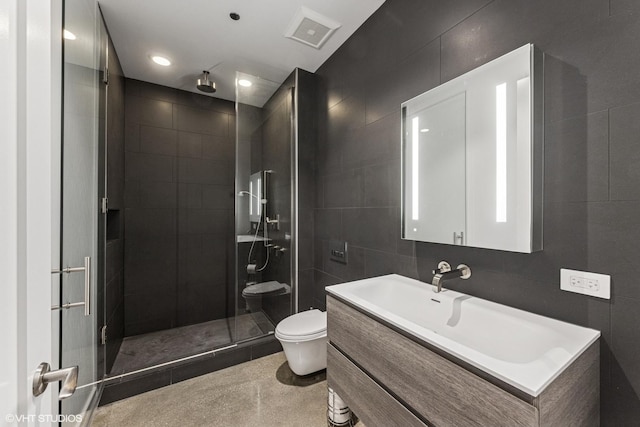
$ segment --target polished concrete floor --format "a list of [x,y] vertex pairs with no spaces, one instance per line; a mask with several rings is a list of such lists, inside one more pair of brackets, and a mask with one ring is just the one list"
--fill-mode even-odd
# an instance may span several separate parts
[[[296,377],[289,368],[284,353],[280,352],[269,356],[139,395],[98,408],[92,423],[93,427],[181,426],[314,427],[326,427],[327,389],[325,372],[306,377]],[[361,422],[356,427],[364,427]]]
[[112,376],[134,371],[163,363],[198,354],[222,347],[231,343],[235,329],[238,341],[260,336],[274,328],[263,312],[239,315],[235,318],[222,319],[129,337],[124,339],[110,373]]

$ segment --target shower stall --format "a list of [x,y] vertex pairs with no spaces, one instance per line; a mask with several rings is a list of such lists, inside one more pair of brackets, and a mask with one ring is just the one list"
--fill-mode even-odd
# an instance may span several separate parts
[[52,303],[59,318],[59,366],[79,365],[78,388],[73,396],[61,402],[60,414],[84,414],[88,420],[97,402],[104,404],[282,350],[274,335],[276,325],[287,316],[310,307],[320,294],[313,289],[313,210],[315,202],[315,159],[317,108],[315,75],[296,68],[282,83],[238,72],[237,79],[252,83],[237,86],[235,99],[230,101],[197,92],[195,78],[187,91],[127,78],[99,8],[93,0],[66,0],[64,9],[62,181],[61,240],[60,279]]
[[[300,193],[313,198],[313,150],[315,145],[315,76],[302,70],[295,70],[282,84],[238,72],[238,77],[253,82],[249,87],[237,86],[235,102],[124,78],[124,189],[122,233],[109,233],[109,220],[106,234],[122,238],[122,331],[107,331],[116,337],[121,333],[121,343],[111,358],[107,355],[102,404],[279,351],[281,347],[273,335],[277,322],[298,311],[300,241],[312,243],[312,223],[300,228]],[[310,216],[314,198],[304,202]],[[110,272],[109,252],[107,248],[106,272]],[[312,260],[312,250],[302,258]],[[309,106],[299,112],[298,103]],[[303,186],[298,174],[304,173]],[[301,131],[306,137],[300,144]]]

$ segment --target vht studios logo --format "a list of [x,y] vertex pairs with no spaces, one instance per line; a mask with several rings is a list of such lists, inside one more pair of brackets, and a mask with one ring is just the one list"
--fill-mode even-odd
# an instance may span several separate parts
[[58,423],[63,422],[74,423],[78,423],[82,422],[83,416],[81,415],[62,415],[40,414],[19,415],[15,414],[9,414],[5,416],[6,422],[11,423],[17,422],[18,423],[36,422],[41,423],[51,423],[55,422]]

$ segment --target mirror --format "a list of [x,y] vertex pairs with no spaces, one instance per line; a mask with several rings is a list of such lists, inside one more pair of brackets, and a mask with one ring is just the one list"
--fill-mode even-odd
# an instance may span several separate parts
[[542,232],[543,116],[542,53],[532,45],[528,44],[412,99],[402,104],[402,235],[404,239],[529,253],[542,249]]
[[249,212],[250,222],[260,222],[262,213],[262,201],[265,196],[264,193],[264,183],[262,171],[251,174],[249,182],[249,194],[250,198],[249,205]]

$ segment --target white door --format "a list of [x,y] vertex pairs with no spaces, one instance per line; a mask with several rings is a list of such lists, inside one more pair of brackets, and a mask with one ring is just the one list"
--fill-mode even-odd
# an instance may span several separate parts
[[[80,320],[69,317],[78,315],[84,319],[84,309],[51,310],[61,299],[59,294],[61,275],[52,273],[52,269],[63,267],[78,267],[84,265],[84,255],[78,260],[65,260],[66,254],[60,252],[61,245],[71,257],[76,255],[61,243],[61,162],[62,2],[47,0],[2,0],[0,4],[0,151],[0,258],[1,282],[0,337],[3,348],[0,352],[0,425],[39,425],[77,424],[82,413],[71,406],[85,407],[98,377],[95,359],[95,317],[81,330],[60,331],[60,324],[76,327]],[[48,362],[53,370],[59,369],[60,354],[80,358],[79,392],[68,400],[68,410],[63,405],[61,413],[58,397],[59,383],[50,384],[37,398],[32,391],[34,373],[41,362]],[[61,298],[75,301],[80,287],[80,301],[84,300],[83,274],[67,274],[62,281],[64,294],[67,278],[82,284],[69,283],[71,292]],[[87,256],[95,256],[95,235],[90,233],[91,247]],[[88,224],[78,224],[84,229],[95,226],[97,219],[93,214]],[[64,339],[75,335],[78,339],[73,349]],[[85,190],[76,187],[79,195]],[[94,294],[96,281],[92,280]]]
[[52,284],[51,267],[54,260],[58,259],[58,238],[60,122],[60,49],[61,3],[45,0],[3,0],[0,5],[0,136],[0,260],[2,299],[0,318],[2,350],[0,354],[0,422],[4,425],[54,425],[57,409],[56,387],[50,387],[38,398],[33,397],[31,386],[32,375],[40,362],[49,362],[56,369],[57,337],[52,335],[52,326],[58,316],[51,313]]

